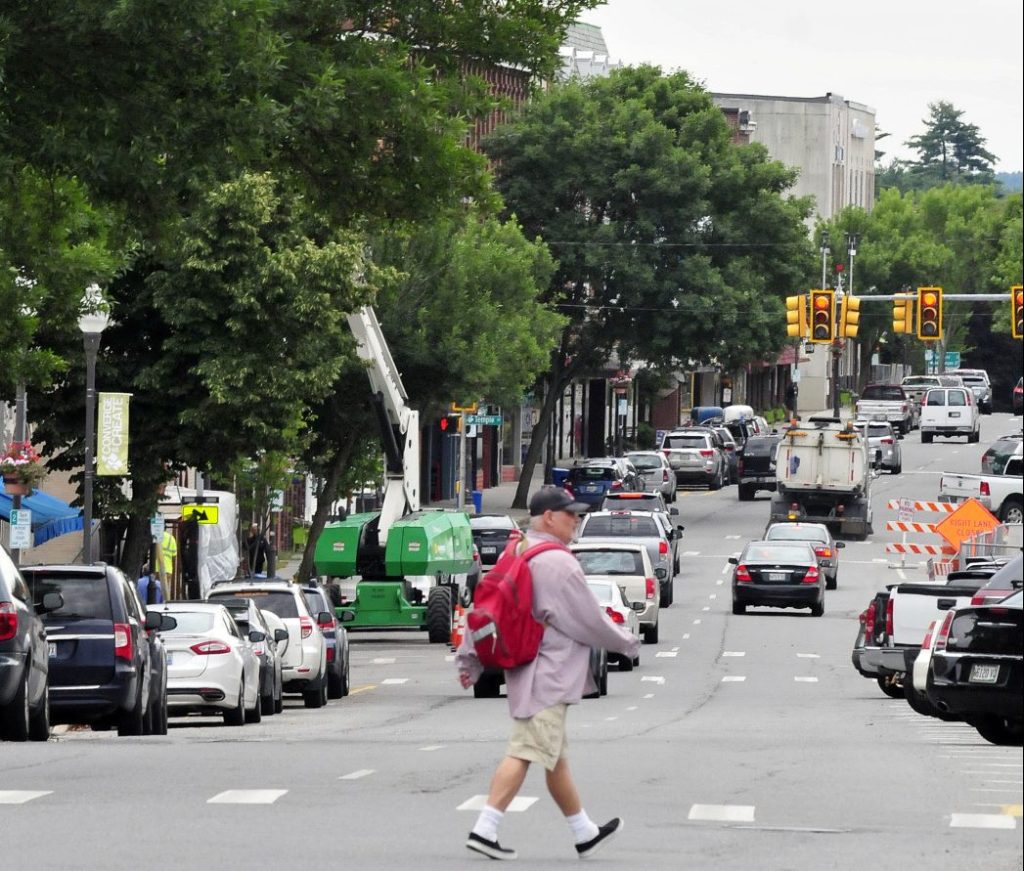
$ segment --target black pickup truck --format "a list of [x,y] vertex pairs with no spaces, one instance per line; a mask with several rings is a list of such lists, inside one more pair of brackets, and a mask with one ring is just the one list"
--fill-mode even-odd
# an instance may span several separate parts
[[782,437],[776,434],[761,436],[752,436],[747,438],[738,461],[738,497],[740,501],[752,501],[757,490],[775,491],[777,487],[775,459],[777,447]]

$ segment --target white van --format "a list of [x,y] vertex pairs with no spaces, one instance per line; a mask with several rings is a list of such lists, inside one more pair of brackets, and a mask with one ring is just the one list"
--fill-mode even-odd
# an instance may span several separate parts
[[931,443],[936,434],[945,437],[966,436],[968,443],[980,441],[980,416],[977,402],[971,389],[966,387],[930,388],[925,395],[921,409],[920,423],[921,441],[926,444]]

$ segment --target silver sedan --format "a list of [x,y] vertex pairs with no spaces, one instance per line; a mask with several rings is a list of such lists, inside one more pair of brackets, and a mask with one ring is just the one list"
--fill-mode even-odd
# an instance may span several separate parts
[[676,474],[663,452],[653,451],[638,451],[628,452],[626,456],[633,464],[645,482],[645,486],[640,489],[656,490],[661,493],[667,503],[675,502],[677,495],[677,483]]
[[861,419],[854,421],[853,425],[866,437],[868,446],[869,456],[876,465],[892,474],[899,474],[902,470],[902,463],[900,441],[898,436],[889,422],[880,420],[865,420]]

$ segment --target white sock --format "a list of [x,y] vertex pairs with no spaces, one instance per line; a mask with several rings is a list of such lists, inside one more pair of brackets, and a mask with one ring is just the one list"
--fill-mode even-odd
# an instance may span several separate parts
[[574,837],[575,843],[579,844],[590,840],[597,836],[599,832],[598,826],[590,819],[585,810],[581,808],[577,814],[565,817]]
[[498,828],[503,818],[504,813],[489,805],[485,805],[481,811],[476,823],[471,831],[484,839],[491,841],[497,841],[497,834]]

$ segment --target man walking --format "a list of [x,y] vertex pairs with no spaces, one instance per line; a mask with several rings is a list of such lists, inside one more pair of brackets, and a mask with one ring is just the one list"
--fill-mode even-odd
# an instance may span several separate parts
[[[546,626],[537,657],[530,663],[505,671],[509,710],[514,722],[506,753],[493,775],[487,801],[465,843],[469,849],[495,859],[516,859],[516,852],[499,845],[497,834],[504,812],[521,788],[532,761],[545,767],[547,788],[566,819],[580,857],[588,857],[624,827],[620,817],[598,827],[584,811],[567,762],[566,714],[568,706],[597,690],[589,666],[591,646],[635,657],[639,655],[640,640],[611,623],[588,587],[581,567],[568,548],[544,551],[530,560],[533,588],[533,615]],[[546,485],[529,500],[530,524],[521,549],[545,542],[571,543],[584,505],[575,502],[565,489]],[[457,653],[456,662],[462,687],[469,688],[479,679],[482,669],[467,635]]]

